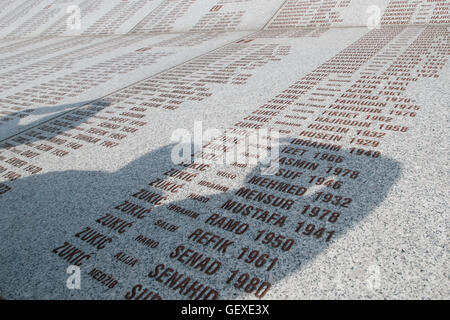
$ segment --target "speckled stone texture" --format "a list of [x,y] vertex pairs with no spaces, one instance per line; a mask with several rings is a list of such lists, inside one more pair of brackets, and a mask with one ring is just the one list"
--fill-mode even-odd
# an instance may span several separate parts
[[[1,1],[0,10],[0,296],[6,299],[449,299],[449,130],[449,1],[339,0],[332,1],[268,0],[230,0],[38,1]],[[72,267],[79,267],[79,289],[74,287]],[[272,156],[271,169],[260,152],[264,149]],[[239,147],[236,160],[221,161]],[[188,157],[181,163],[175,161],[182,155]]]

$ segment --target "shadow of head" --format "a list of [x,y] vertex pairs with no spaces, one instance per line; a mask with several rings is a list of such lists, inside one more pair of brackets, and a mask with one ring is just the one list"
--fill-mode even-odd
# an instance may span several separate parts
[[[1,196],[2,207],[0,238],[7,265],[12,268],[22,261],[23,272],[36,273],[38,269],[51,272],[53,263],[43,263],[42,255],[47,256],[44,260],[64,265],[50,250],[66,239],[81,247],[87,246],[73,236],[87,226],[91,226],[114,239],[107,249],[96,253],[83,267],[88,273],[93,266],[120,278],[120,286],[106,294],[112,298],[124,298],[137,284],[150,289],[166,299],[191,299],[197,296],[177,285],[187,277],[218,293],[208,297],[235,298],[245,294],[260,298],[270,291],[270,286],[297,272],[321,252],[326,249],[376,209],[384,200],[400,175],[400,162],[380,155],[353,155],[348,150],[330,151],[301,146],[286,140],[280,144],[279,169],[271,175],[264,175],[265,170],[260,164],[252,168],[211,167],[205,172],[198,172],[189,165],[174,165],[171,159],[172,144],[146,154],[115,172],[83,171],[68,171],[47,173],[15,181],[12,190]],[[178,181],[163,174],[172,168],[199,175],[193,182],[185,183],[183,189],[173,198],[169,193],[148,185],[157,178]],[[106,213],[134,222],[133,227],[124,234],[119,234],[94,222]],[[128,216],[116,207],[125,201],[151,208],[151,213],[141,220]],[[167,201],[154,206],[134,194],[144,188],[168,197]],[[132,269],[112,257],[120,251],[140,260]],[[201,179],[229,187],[225,192],[212,191],[198,184]],[[159,243],[155,250],[144,246],[137,239],[140,235]],[[236,177],[228,180],[216,172],[228,170],[239,173]],[[6,271],[2,274],[8,282],[21,280]],[[37,257],[25,255],[24,249],[43,253]],[[203,194],[203,202],[188,196],[192,194]],[[258,279],[258,285],[247,287],[254,278]],[[172,232],[164,228],[163,224],[173,225]],[[308,150],[293,154],[291,148]],[[92,283],[92,290],[98,290],[96,283]],[[133,298],[146,298],[136,293]]]

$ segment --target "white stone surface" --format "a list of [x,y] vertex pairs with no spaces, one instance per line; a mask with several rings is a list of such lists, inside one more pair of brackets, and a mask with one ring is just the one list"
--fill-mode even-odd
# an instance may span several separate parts
[[[6,299],[127,299],[139,296],[138,283],[164,299],[186,299],[190,296],[148,276],[161,263],[215,290],[219,299],[259,299],[247,282],[244,290],[227,281],[234,269],[272,285],[262,299],[449,299],[448,131],[449,83],[448,2],[408,1],[407,7],[397,1],[377,0],[305,1],[257,0],[49,1],[0,1],[0,21],[0,296]],[[236,166],[213,165],[204,172],[174,164],[171,155],[178,142],[172,136],[182,128],[191,135],[201,122],[202,129],[243,129],[244,124],[281,130],[280,156],[319,164],[316,170],[281,162],[281,168],[303,173],[294,179],[262,174],[260,165]],[[170,256],[180,244],[221,262],[220,270],[210,276]],[[81,290],[67,289],[67,267],[76,261],[58,255],[65,241],[91,257],[81,262]],[[279,226],[222,208],[228,199],[286,217],[286,222]],[[234,242],[224,253],[188,239],[199,228]],[[242,186],[295,202],[284,209],[236,194]],[[248,230],[240,235],[206,223],[213,213],[248,225]],[[294,241],[292,249],[284,251],[255,239],[260,229]],[[100,249],[75,235],[88,226],[112,240]],[[258,267],[239,258],[242,248],[259,251],[268,261],[278,260],[268,272],[269,261]],[[132,224],[123,234],[96,222],[108,213]],[[81,30],[67,30],[67,8],[74,3],[81,8]],[[142,220],[121,211],[119,206],[124,200],[152,210]],[[367,26],[369,5],[379,5],[382,26],[371,31]],[[132,195],[145,188],[166,198],[159,206]],[[267,182],[256,184],[254,176],[298,186],[290,191],[267,188]],[[174,193],[148,184],[160,178],[182,186]],[[339,150],[298,145],[300,138],[339,146]],[[172,167],[197,176],[190,181],[165,175]],[[341,181],[342,187],[318,185],[311,176]],[[94,268],[113,277],[105,284],[91,276]],[[132,267],[114,257],[120,252],[139,260]],[[140,235],[160,243],[153,249],[135,240]],[[198,213],[197,219],[173,211],[177,206]],[[173,232],[155,225],[159,220],[177,227]],[[338,123],[333,132],[326,127],[325,117]],[[306,138],[304,132],[330,134],[326,137]],[[320,214],[302,211],[308,205],[321,208]],[[188,197],[193,193],[210,199],[205,203]],[[309,190],[301,196],[292,194],[302,186]],[[334,194],[332,199],[319,198],[321,192]],[[334,168],[351,169],[345,177]],[[293,23],[279,24],[289,14]],[[325,232],[308,235],[311,227]],[[338,211],[337,221],[326,219]],[[356,156],[354,148],[365,150]],[[328,242],[323,239],[335,230]],[[208,153],[220,140],[215,139]],[[305,222],[297,233],[298,222]]]

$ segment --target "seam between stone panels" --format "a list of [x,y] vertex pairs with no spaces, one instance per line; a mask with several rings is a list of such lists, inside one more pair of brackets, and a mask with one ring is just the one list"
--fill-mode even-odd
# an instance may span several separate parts
[[17,133],[0,140],[0,142],[4,142],[29,130],[43,124],[54,120],[73,111],[100,100],[107,98],[107,97],[127,88],[131,87],[139,83],[147,80],[171,70],[203,56],[226,47],[238,41],[246,38],[258,33],[260,31],[257,31],[250,34],[248,34],[238,39],[236,39],[221,46],[208,51],[204,53],[182,62],[178,64],[151,75],[145,78],[132,83],[126,86],[122,87],[99,98],[91,100],[90,101],[79,106],[57,115],[51,118],[41,122],[37,124],[27,128]]

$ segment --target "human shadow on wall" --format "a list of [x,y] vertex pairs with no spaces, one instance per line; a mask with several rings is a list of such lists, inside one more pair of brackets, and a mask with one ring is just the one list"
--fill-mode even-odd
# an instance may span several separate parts
[[[163,269],[169,267],[185,277],[189,277],[217,291],[220,299],[232,299],[247,294],[255,299],[254,292],[247,293],[237,285],[238,275],[230,284],[226,283],[233,270],[256,277],[273,285],[298,271],[366,217],[382,203],[400,175],[400,163],[387,157],[371,158],[351,155],[345,150],[327,153],[341,154],[346,160],[342,163],[318,161],[312,157],[321,150],[302,147],[284,140],[281,147],[295,147],[310,150],[301,159],[319,163],[319,168],[312,172],[286,165],[279,167],[303,172],[299,179],[283,179],[275,176],[262,177],[304,186],[311,176],[333,176],[326,173],[328,166],[346,168],[360,172],[357,179],[339,177],[345,184],[338,190],[323,186],[310,194],[297,196],[256,186],[248,182],[252,177],[261,175],[261,166],[246,171],[245,182],[236,187],[232,187],[233,180],[218,179],[214,166],[177,194],[178,200],[170,200],[156,207],[142,220],[130,216],[114,208],[125,201],[151,208],[149,203],[132,196],[142,189],[165,193],[147,185],[154,179],[168,177],[161,174],[173,168],[196,172],[173,164],[171,157],[173,145],[168,145],[146,154],[115,172],[89,171],[67,171],[42,174],[14,181],[12,190],[0,196],[2,207],[0,218],[1,267],[0,278],[0,294],[7,298],[111,298],[116,299],[153,297],[142,292],[146,288],[165,299],[187,299],[196,298],[180,289],[176,290],[172,271],[162,278],[148,276],[151,271],[155,272],[157,265],[164,265]],[[68,290],[65,286],[65,269],[70,264],[51,251],[66,241],[93,254],[92,258],[82,264],[83,290]],[[220,270],[210,275],[168,256],[179,246],[199,252],[221,262]],[[287,220],[282,227],[253,218],[252,216],[222,208],[228,199],[285,216]],[[236,195],[241,187],[267,192],[277,196],[294,200],[295,204],[289,209],[275,207]],[[234,242],[223,253],[190,240],[190,236],[198,228]],[[105,249],[96,250],[74,236],[87,225],[114,239]],[[240,235],[206,223],[213,213],[248,225],[248,230]],[[243,248],[258,251],[278,260],[271,270],[267,272],[268,262],[259,267],[238,258]],[[107,213],[134,223],[132,227],[121,235],[95,222]],[[263,242],[264,236],[255,242],[259,230],[265,230],[294,240],[294,245],[287,251]],[[119,284],[112,289],[104,287],[87,275],[94,267],[119,279]],[[331,201],[315,200],[319,191],[352,198],[349,208],[333,205]],[[230,191],[218,193],[196,185],[200,180],[215,181],[219,184],[230,186]],[[138,259],[137,264],[131,267],[113,258],[119,251]],[[306,205],[332,210],[325,219],[318,219],[325,211],[301,213]],[[140,234],[159,243],[156,249],[149,248],[135,240]],[[202,192],[210,200],[206,203],[186,198],[190,193]],[[159,220],[178,226],[176,232],[170,232],[154,224]],[[175,211],[175,207],[187,209],[200,214],[195,219]],[[333,212],[341,212],[334,224],[328,220]],[[328,231],[336,231],[329,242],[325,241]],[[321,228],[327,229],[320,237],[313,233]],[[299,222],[305,222],[301,230],[296,232]],[[298,158],[283,152],[280,156]],[[314,232],[310,231],[312,223],[315,227]],[[227,171],[226,167],[218,168]],[[131,294],[134,286],[135,294]]]

